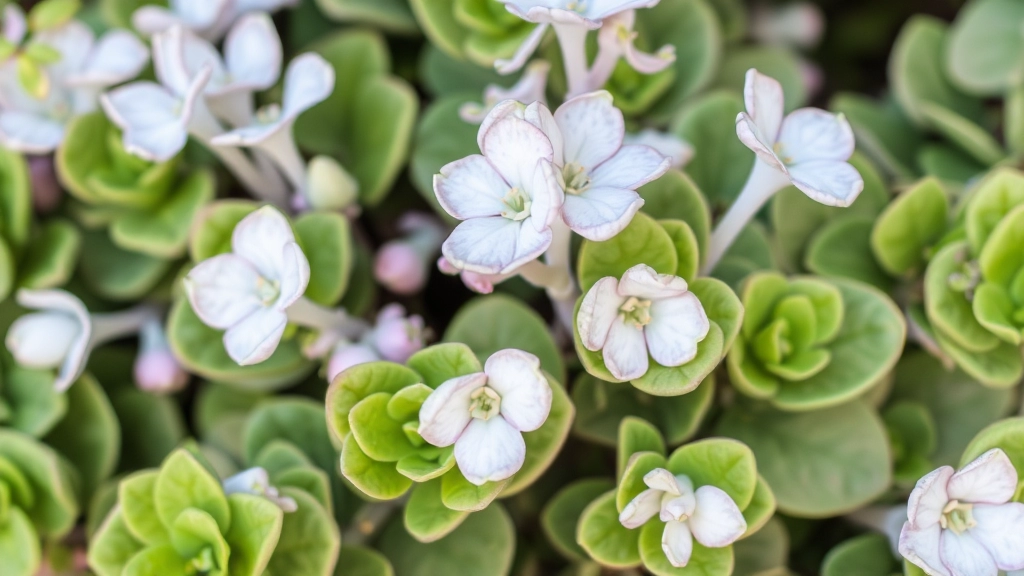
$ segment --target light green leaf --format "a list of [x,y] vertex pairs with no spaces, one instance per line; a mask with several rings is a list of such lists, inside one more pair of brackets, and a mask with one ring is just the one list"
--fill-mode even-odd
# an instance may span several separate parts
[[690,177],[675,169],[671,169],[661,177],[641,187],[638,191],[645,202],[641,210],[655,218],[680,220],[686,222],[695,236],[700,253],[700,261],[704,261],[709,246],[711,229],[711,217],[705,197]]
[[714,486],[723,490],[736,504],[742,510],[746,509],[752,500],[758,481],[757,467],[753,452],[741,442],[726,438],[710,438],[685,445],[675,450],[669,457],[667,469],[676,475],[682,474],[689,477],[696,488],[706,485]]
[[[469,346],[458,342],[453,342],[430,346],[412,355],[406,364],[422,377],[422,383],[431,388],[436,388],[448,380],[453,378],[483,371],[483,365]],[[463,313],[467,313],[468,309],[464,308]]]
[[871,236],[871,248],[880,265],[890,274],[898,276],[914,273],[924,269],[928,256],[927,250],[944,234],[947,225],[949,204],[946,194],[939,182],[934,179],[925,179],[898,195],[878,218],[874,225]]
[[143,548],[143,544],[136,540],[126,526],[120,507],[115,507],[110,513],[90,542],[88,553],[89,566],[97,572],[98,576],[119,576],[123,573],[125,565]]
[[205,171],[195,171],[188,176],[164,202],[150,211],[138,211],[129,213],[114,221],[110,229],[111,238],[114,244],[126,250],[142,253],[155,258],[174,259],[183,255],[195,220],[201,209],[213,199],[215,194],[214,179],[212,173]]
[[232,494],[226,498],[230,507],[231,527],[224,535],[231,549],[228,568],[228,574],[243,576],[260,576],[265,570],[281,535],[284,514],[278,506],[266,498],[247,494]]
[[388,500],[397,498],[405,493],[412,485],[412,481],[397,471],[394,464],[378,462],[368,457],[360,448],[353,435],[349,435],[345,440],[341,455],[341,472],[347,480],[369,497],[382,500]]
[[596,499],[614,488],[614,483],[609,480],[600,478],[578,480],[559,490],[546,504],[541,514],[541,526],[550,543],[555,547],[558,552],[571,561],[582,561],[587,559],[587,553],[577,541],[577,527],[583,511]]
[[500,481],[489,481],[479,486],[469,482],[461,472],[458,467],[454,467],[441,477],[441,497],[445,506],[454,510],[475,512],[485,509],[513,479],[508,479]]
[[829,551],[822,564],[821,571],[822,576],[857,576],[867,574],[890,574],[898,570],[897,564],[892,555],[891,548],[885,535],[872,533],[852,538],[843,542]]
[[424,543],[434,542],[448,535],[454,530],[469,516],[470,512],[453,510],[444,505],[442,498],[442,481],[440,477],[417,485],[413,489],[405,509],[404,518],[404,524],[409,533],[418,541]]
[[304,491],[289,487],[281,488],[282,494],[295,500],[298,506],[297,510],[284,514],[280,535],[266,568],[268,574],[299,574],[313,576],[330,576],[334,571],[341,543],[341,536],[337,525],[329,512],[312,496]]
[[969,92],[985,96],[999,96],[1024,81],[1024,37],[1019,33],[1024,22],[1024,6],[1012,0],[976,0],[969,3],[961,10],[949,31],[948,39],[945,46],[946,68],[952,80]]
[[170,526],[181,512],[187,508],[195,508],[209,513],[217,523],[223,533],[233,524],[228,502],[220,483],[194,456],[184,449],[178,449],[167,458],[161,467],[154,485],[154,504],[157,515],[164,526]]
[[678,267],[678,260],[672,237],[653,218],[642,213],[637,213],[627,227],[611,239],[601,242],[585,240],[580,249],[578,260],[578,276],[581,289],[584,294],[600,279],[606,277],[620,278],[626,270],[638,264],[646,264],[660,274],[674,274]]
[[631,457],[637,452],[653,452],[662,455],[666,454],[665,442],[659,430],[652,424],[640,418],[627,415],[619,425],[618,432],[616,476],[621,478]]
[[611,490],[591,502],[580,515],[576,530],[576,541],[589,556],[607,567],[622,569],[635,567],[641,564],[639,545],[640,539],[640,529],[631,530],[622,526],[618,519],[619,513],[616,504],[616,490]]
[[63,285],[71,278],[80,253],[81,245],[81,236],[77,229],[69,222],[55,218],[42,224],[27,249],[19,270],[18,286],[26,288],[35,289],[55,288]]
[[720,548],[706,548],[694,539],[691,557],[685,567],[677,568],[672,565],[665,554],[661,543],[665,524],[653,519],[643,526],[640,531],[639,549],[645,568],[657,576],[712,576],[732,574],[734,564],[733,549],[732,545]]
[[686,172],[706,196],[713,212],[726,206],[737,197],[754,162],[754,154],[735,137],[735,120],[738,113],[744,110],[742,99],[732,92],[718,91],[700,97],[681,110],[673,125],[673,132],[688,142],[697,143],[693,157],[686,167]]
[[377,392],[395,393],[407,386],[422,382],[420,375],[404,366],[388,362],[373,362],[354,366],[336,377],[327,390],[326,403],[328,427],[334,441],[337,445],[344,441],[350,430],[349,414],[355,405],[365,398]]

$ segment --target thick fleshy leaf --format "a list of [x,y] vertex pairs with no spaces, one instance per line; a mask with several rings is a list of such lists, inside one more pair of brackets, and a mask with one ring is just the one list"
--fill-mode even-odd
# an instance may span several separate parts
[[686,576],[702,574],[732,574],[734,561],[732,547],[728,546],[721,548],[707,548],[696,541],[692,541],[692,551],[684,569],[674,566],[666,555],[662,544],[664,533],[664,525],[659,522],[651,522],[644,526],[640,531],[639,549],[645,568],[657,576]]
[[640,530],[629,530],[618,523],[619,512],[616,508],[616,492],[612,490],[592,501],[581,513],[576,530],[576,540],[587,554],[604,565],[616,568],[630,568],[641,565],[639,546]]
[[404,524],[409,533],[420,542],[430,543],[446,536],[454,530],[469,516],[469,512],[452,510],[444,505],[441,498],[441,488],[442,482],[439,478],[416,485],[405,508],[404,519]]

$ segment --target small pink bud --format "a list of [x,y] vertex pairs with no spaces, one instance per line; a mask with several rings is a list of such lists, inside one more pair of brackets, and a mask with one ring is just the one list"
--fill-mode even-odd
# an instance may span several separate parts
[[159,394],[169,394],[183,389],[188,383],[189,375],[181,366],[169,350],[151,350],[137,356],[133,371],[136,384],[143,391]]
[[384,359],[395,362],[403,363],[413,354],[423,348],[425,337],[424,321],[419,315],[404,317],[404,310],[399,304],[392,304],[385,307],[378,316],[378,321],[372,335],[374,346]]
[[53,156],[49,155],[40,156],[32,155],[26,155],[31,181],[33,205],[37,213],[44,214],[50,213],[58,207],[63,196],[63,192],[60,186],[54,169]]
[[327,377],[328,381],[333,381],[336,376],[345,370],[351,367],[360,364],[382,360],[370,347],[360,344],[341,344],[335,350],[328,362],[327,369]]
[[393,240],[383,245],[377,254],[374,269],[375,278],[391,292],[403,295],[411,295],[421,291],[428,278],[428,270],[427,263],[420,255],[414,246],[404,240]]

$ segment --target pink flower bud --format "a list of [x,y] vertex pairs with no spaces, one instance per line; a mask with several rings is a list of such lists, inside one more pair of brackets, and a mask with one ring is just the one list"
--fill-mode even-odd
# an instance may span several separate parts
[[419,292],[425,284],[428,278],[427,262],[422,258],[414,246],[404,240],[394,240],[383,245],[377,254],[374,269],[375,279],[392,292],[403,295],[410,295]]
[[38,213],[43,214],[50,213],[58,207],[63,196],[63,192],[58,182],[54,167],[52,155],[39,156],[26,155],[31,181],[33,206]]
[[336,376],[345,370],[351,367],[360,364],[382,360],[370,347],[360,344],[341,344],[335,350],[328,362],[327,369],[327,377],[328,381],[333,381]]
[[423,348],[425,337],[425,329],[423,320],[418,314],[405,318],[403,308],[397,304],[392,304],[385,307],[378,316],[378,321],[372,335],[372,341],[375,348],[384,359],[394,362],[404,363],[411,355]]
[[159,394],[169,394],[183,389],[188,383],[189,375],[181,366],[169,350],[152,350],[138,355],[135,361],[133,371],[136,384],[143,391]]

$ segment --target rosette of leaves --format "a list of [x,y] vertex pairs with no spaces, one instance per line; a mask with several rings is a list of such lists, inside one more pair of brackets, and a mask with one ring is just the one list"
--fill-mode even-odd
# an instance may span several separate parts
[[806,277],[787,278],[779,273],[759,272],[747,278],[742,293],[742,300],[745,311],[741,330],[726,360],[731,380],[736,389],[750,397],[768,400],[780,409],[797,411],[818,409],[843,403],[861,394],[882,380],[897,362],[903,349],[906,327],[902,314],[888,296],[875,288],[853,280]]
[[70,465],[50,447],[26,435],[11,429],[0,429],[0,556],[3,560],[0,570],[5,576],[32,576],[39,570],[41,559],[41,543],[43,539],[59,538],[65,535],[73,528],[79,512],[74,474]]
[[[630,382],[639,390],[657,396],[677,396],[693,391],[721,361],[738,333],[743,312],[738,298],[726,284],[714,278],[696,278],[701,255],[698,240],[691,226],[682,220],[658,220],[639,212],[624,230],[609,240],[601,242],[584,241],[579,252],[577,272],[581,290],[584,294],[602,277],[620,278],[625,271],[638,264],[646,264],[660,274],[671,274],[687,280],[689,290],[699,299],[710,321],[710,329],[707,336],[698,345],[696,357],[689,362],[677,367],[665,367],[650,359],[650,367],[646,374]],[[609,382],[620,382],[607,369],[600,351],[592,352],[584,346],[574,325],[576,349],[584,368],[593,376]],[[577,313],[583,297],[576,304]]]
[[[308,110],[297,119],[294,131],[297,144],[308,152],[334,157],[358,182],[359,202],[365,206],[379,205],[391,189],[406,160],[419,106],[416,93],[406,81],[392,74],[391,56],[383,36],[371,30],[351,30],[335,33],[307,47],[326,59],[334,69],[336,79],[334,90],[328,98]],[[377,4],[379,0],[372,0],[369,4]]]
[[711,485],[724,490],[742,512],[747,525],[746,538],[758,532],[771,518],[775,511],[775,500],[771,488],[758,473],[754,454],[741,442],[725,438],[711,438],[684,445],[667,456],[663,439],[652,425],[640,419],[623,420],[619,432],[617,486],[609,490],[612,485],[609,481],[582,480],[564,489],[550,502],[543,515],[545,531],[559,549],[566,549],[585,554],[606,568],[620,570],[641,567],[659,576],[714,575],[726,576],[733,573],[734,561],[733,546],[708,548],[695,541],[689,563],[683,568],[673,568],[660,545],[665,524],[657,515],[640,528],[629,530],[619,522],[619,515],[625,506],[647,487],[642,478],[654,468],[663,468],[675,475],[687,475],[695,488]]
[[507,11],[502,3],[491,0],[409,0],[413,12],[423,31],[434,46],[438,47],[452,57],[461,60],[467,59],[480,67],[492,67],[497,59],[511,57],[537,25],[523,20]]
[[492,481],[479,486],[470,483],[456,465],[453,447],[437,448],[425,442],[417,433],[419,408],[434,389],[449,379],[481,371],[483,367],[472,349],[463,344],[449,343],[431,346],[413,355],[405,366],[389,362],[375,362],[357,365],[340,374],[331,384],[326,399],[328,425],[336,442],[342,445],[341,472],[348,481],[369,498],[380,500],[396,499],[411,491],[405,510],[405,527],[413,537],[422,542],[438,540],[459,526],[471,512],[483,510],[497,497],[514,495],[534,482],[549,466],[566,438],[573,415],[573,407],[562,385],[547,372],[547,378],[553,392],[551,412],[546,422],[537,430],[523,434],[526,445],[526,462],[515,476],[499,482]]
[[[300,381],[315,369],[315,363],[304,357],[301,351],[302,330],[289,332],[292,337],[283,339],[272,356],[262,363],[241,367],[227,355],[222,343],[222,332],[206,326],[195,314],[184,294],[180,294],[169,313],[167,330],[170,344],[176,356],[190,371],[215,381],[254,391],[275,390]],[[335,306],[347,290],[353,264],[353,248],[349,223],[342,214],[330,212],[309,212],[295,219],[292,225],[296,239],[310,264],[310,281],[304,296],[323,306]],[[239,221],[260,206],[256,202],[239,200],[222,200],[209,205],[199,216],[189,240],[189,252],[193,262],[199,262],[216,255],[230,251],[232,232]]]
[[32,217],[32,193],[28,165],[21,154],[0,147],[0,299],[5,299],[18,287],[37,289],[51,288],[63,285],[73,273],[80,249],[81,239],[78,230],[69,222],[60,218],[50,218],[39,224],[34,224]]
[[76,200],[72,211],[81,224],[92,231],[85,238],[86,249],[82,266],[83,278],[94,291],[111,300],[134,300],[150,291],[171,268],[171,261],[185,255],[190,229],[200,210],[215,197],[213,175],[201,169],[187,174],[179,173],[178,158],[157,164],[139,158],[124,150],[120,133],[101,111],[76,117],[68,127],[66,135],[55,156],[57,172],[64,186]]
[[929,263],[924,278],[924,304],[931,331],[941,350],[966,372],[984,384],[995,387],[1010,387],[1019,381],[1024,371],[1022,360],[1022,331],[1024,320],[1024,259],[1020,249],[1024,238],[1024,175],[1012,170],[1000,170],[987,177],[972,194],[964,211],[961,240],[949,242],[936,253]]
[[[136,472],[123,479],[118,488],[117,504],[109,513],[92,541],[89,553],[89,565],[100,576],[127,574],[185,574],[189,573],[259,575],[266,572],[284,574],[332,574],[340,545],[339,530],[318,499],[300,487],[292,485],[279,486],[282,495],[294,499],[298,510],[286,514],[276,503],[262,496],[243,493],[225,494],[220,481],[200,457],[186,449],[178,449],[168,456],[159,469]],[[316,555],[304,546],[304,541],[317,545]],[[286,467],[278,460],[279,469]]]

